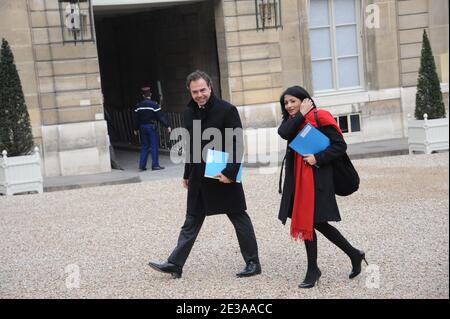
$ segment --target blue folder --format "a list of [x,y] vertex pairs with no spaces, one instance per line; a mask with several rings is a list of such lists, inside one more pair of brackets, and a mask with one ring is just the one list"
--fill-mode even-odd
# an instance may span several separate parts
[[289,145],[289,146],[298,153],[303,156],[306,154],[316,154],[326,149],[330,144],[329,138],[313,126],[308,123],[303,128]]
[[[215,150],[208,149],[207,156],[205,171],[204,176],[206,177],[219,179],[215,176],[223,171],[226,167],[229,155],[227,152],[223,152]],[[242,172],[242,162],[236,178],[236,182],[241,182]]]

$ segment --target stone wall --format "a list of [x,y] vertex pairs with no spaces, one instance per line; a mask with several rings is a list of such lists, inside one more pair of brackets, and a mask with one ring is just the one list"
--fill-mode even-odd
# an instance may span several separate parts
[[401,58],[401,71],[402,87],[416,86],[417,82],[418,71],[420,66],[420,60],[422,45],[422,40],[423,30],[427,31],[434,55],[438,73],[442,83],[448,83],[448,34],[449,30],[448,21],[448,1],[444,0],[400,0],[397,5],[398,9],[400,58]]
[[415,86],[417,83],[418,70],[420,66],[420,58],[421,54],[423,30],[429,28],[429,23],[428,0],[407,0],[405,1],[398,1],[399,38],[400,53],[401,61],[401,67],[402,87]]
[[[363,1],[363,5],[361,9],[364,18],[361,22],[361,28],[363,40],[363,48],[364,74],[365,81],[363,88],[369,90],[379,90],[400,87],[400,74],[397,21],[396,8],[396,0],[381,1],[379,0],[370,0],[368,1]],[[369,23],[370,14],[379,12],[378,26],[374,26]],[[372,11],[370,5],[376,5],[379,11]]]
[[24,13],[28,11],[33,49],[35,72],[34,78],[37,83],[37,93],[41,115],[41,125],[45,175],[50,176],[87,174],[110,171],[109,154],[109,142],[104,119],[96,42],[72,43],[63,43],[60,13],[57,0],[28,0]]
[[[244,127],[274,127],[277,123],[277,109],[272,103],[278,100],[283,88],[283,60],[280,48],[285,40],[280,37],[281,29],[267,29],[263,31],[256,31],[255,4],[253,0],[222,0],[216,2],[216,19],[223,18],[224,24],[216,23],[217,36],[219,52],[219,64],[228,76],[224,77],[221,73],[222,78],[221,82],[223,95],[227,92],[231,102],[239,107]],[[288,0],[283,1],[283,5],[288,2],[297,2]]]
[[29,0],[29,6],[31,21],[31,29],[34,47],[37,73],[37,79],[42,102],[43,125],[48,125],[89,121],[95,120],[95,114],[103,114],[96,43],[92,42],[79,43],[75,44],[71,43],[63,44],[61,23],[59,9],[57,0]]

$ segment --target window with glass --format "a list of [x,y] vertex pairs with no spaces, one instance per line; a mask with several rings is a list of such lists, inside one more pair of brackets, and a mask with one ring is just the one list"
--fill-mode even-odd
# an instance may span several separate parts
[[343,115],[334,117],[335,120],[339,127],[343,133],[360,132],[361,130],[360,119],[360,115],[358,114],[349,114],[347,115]]
[[362,87],[361,47],[361,42],[359,28],[359,0],[309,0],[309,29],[312,65],[313,88],[315,93],[339,91],[357,89]]
[[273,28],[278,29],[280,26],[282,29],[281,14],[281,0],[255,0],[256,16],[256,20],[257,30],[263,30]]

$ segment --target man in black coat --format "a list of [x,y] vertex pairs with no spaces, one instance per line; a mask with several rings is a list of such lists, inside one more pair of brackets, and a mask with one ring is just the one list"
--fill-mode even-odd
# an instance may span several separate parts
[[[246,277],[260,274],[261,270],[256,239],[252,223],[246,211],[246,203],[242,183],[235,182],[242,161],[243,147],[242,124],[236,107],[216,97],[212,91],[212,82],[209,76],[201,71],[195,71],[188,76],[186,85],[190,92],[192,99],[189,103],[184,113],[184,125],[189,135],[185,168],[182,184],[187,190],[187,210],[185,222],[181,229],[177,245],[169,257],[167,262],[161,264],[150,262],[149,266],[158,271],[171,274],[176,278],[181,278],[182,270],[206,216],[226,213],[233,225],[236,232],[241,252],[246,263],[245,269],[236,275],[239,277]],[[225,169],[217,175],[217,179],[204,177],[205,167],[205,162],[202,155],[210,148],[229,153],[232,160],[229,159]]]

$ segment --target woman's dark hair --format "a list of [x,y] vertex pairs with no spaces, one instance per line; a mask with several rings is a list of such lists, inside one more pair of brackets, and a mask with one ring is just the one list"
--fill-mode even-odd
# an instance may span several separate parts
[[212,81],[209,75],[203,71],[197,70],[187,76],[186,81],[186,86],[189,91],[190,89],[190,84],[192,81],[196,81],[200,79],[203,79],[212,90]]
[[297,97],[301,101],[302,101],[306,98],[310,99],[312,102],[314,107],[316,107],[314,100],[312,99],[310,95],[303,87],[297,86],[294,86],[287,88],[282,94],[280,98],[281,112],[282,110],[283,119],[288,119],[289,115],[285,108],[284,101],[285,95],[289,95]]

